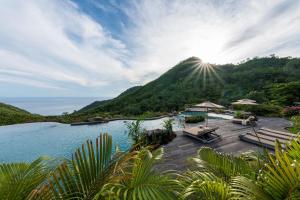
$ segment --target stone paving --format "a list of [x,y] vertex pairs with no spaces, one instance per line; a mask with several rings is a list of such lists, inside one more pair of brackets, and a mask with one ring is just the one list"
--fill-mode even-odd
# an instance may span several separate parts
[[[189,167],[188,159],[196,156],[197,150],[201,147],[206,146],[214,148],[218,151],[223,152],[237,154],[250,150],[261,151],[262,149],[257,146],[240,140],[238,136],[243,133],[247,132],[252,131],[252,127],[246,127],[241,125],[235,124],[228,120],[213,119],[209,119],[209,125],[215,126],[219,126],[219,128],[216,132],[222,136],[222,140],[215,142],[211,144],[204,144],[197,140],[183,134],[181,130],[176,132],[177,136],[173,141],[168,144],[163,146],[164,150],[164,155],[161,161],[157,163],[156,168],[158,171],[165,170],[176,170],[180,171],[185,170]],[[255,130],[261,127],[265,127],[278,130],[286,131],[284,128],[290,126],[290,122],[287,119],[279,118],[259,117]],[[192,126],[198,126],[204,123],[199,123]]]

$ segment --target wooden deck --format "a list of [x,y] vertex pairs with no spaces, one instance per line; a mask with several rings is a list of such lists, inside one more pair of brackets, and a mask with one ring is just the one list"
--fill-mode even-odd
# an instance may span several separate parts
[[[182,131],[176,132],[177,136],[173,141],[168,144],[164,146],[164,154],[163,158],[156,166],[156,170],[176,170],[180,171],[185,170],[190,167],[190,162],[188,162],[188,159],[196,156],[198,149],[204,146],[207,146],[216,149],[217,151],[235,154],[239,154],[249,150],[262,151],[262,148],[256,145],[240,140],[239,135],[245,133],[253,131],[251,127],[247,127],[237,124],[233,124],[230,120],[210,119],[208,124],[211,126],[218,126],[219,128],[215,133],[222,135],[222,140],[218,141],[208,144],[204,144],[193,138],[184,135]],[[280,118],[272,118],[260,117],[255,128],[256,130],[262,127],[265,127],[282,131],[287,131],[283,128],[290,126],[290,122],[288,120]],[[194,125],[195,126],[203,125],[203,123],[199,123]]]

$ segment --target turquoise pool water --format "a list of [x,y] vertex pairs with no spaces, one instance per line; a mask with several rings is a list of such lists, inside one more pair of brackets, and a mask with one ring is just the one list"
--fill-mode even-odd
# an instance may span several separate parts
[[181,115],[184,116],[188,115],[193,116],[206,116],[208,115],[208,118],[217,119],[231,119],[234,117],[231,115],[225,114],[209,113],[207,114],[206,112],[193,112],[185,111],[187,112],[182,112]]
[[[95,125],[73,126],[57,123],[37,123],[21,124],[5,126],[0,126],[0,162],[8,162],[31,161],[43,155],[59,158],[60,157],[66,157],[70,158],[75,149],[77,148],[88,139],[94,140],[101,132],[104,133],[106,132],[112,135],[114,144],[118,144],[122,150],[126,150],[131,146],[131,142],[128,138],[126,132],[126,127],[123,120],[119,120],[103,124]],[[157,119],[159,120],[143,121],[143,128],[149,129],[162,128],[162,122],[168,118]],[[174,129],[177,130],[181,128],[178,120],[175,120]]]

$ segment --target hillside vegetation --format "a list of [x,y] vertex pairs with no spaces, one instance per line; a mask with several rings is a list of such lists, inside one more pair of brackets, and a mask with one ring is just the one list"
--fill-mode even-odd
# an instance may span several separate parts
[[24,123],[42,121],[46,119],[43,116],[35,114],[32,114],[26,111],[16,107],[2,103],[0,103],[0,125],[6,125],[20,123]]
[[179,63],[157,79],[143,86],[137,86],[129,89],[114,99],[103,101],[95,102],[83,108],[73,115],[77,115],[90,114],[88,115],[109,113],[113,115],[131,116],[138,115],[142,115],[149,112],[158,113],[176,111],[184,109],[187,105],[201,102],[207,100],[228,106],[232,101],[243,98],[249,98],[254,99],[263,104],[267,110],[269,105],[274,105],[279,106],[290,105],[295,101],[299,101],[300,87],[300,59],[287,57],[280,58],[272,56],[263,58],[255,58],[236,65],[232,64],[220,65],[212,65],[204,63],[198,58],[192,57]]

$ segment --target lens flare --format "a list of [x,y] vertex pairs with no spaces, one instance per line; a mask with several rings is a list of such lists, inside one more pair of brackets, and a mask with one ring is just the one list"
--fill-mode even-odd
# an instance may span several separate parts
[[203,86],[205,88],[208,81],[217,81],[221,83],[225,83],[224,82],[217,72],[216,68],[218,67],[216,65],[212,65],[208,63],[203,62],[201,59],[197,58],[194,58],[188,63],[192,64],[193,71],[192,72],[190,76],[190,78],[194,78],[197,83],[199,79],[202,78]]

